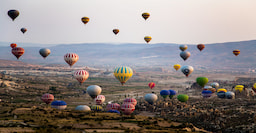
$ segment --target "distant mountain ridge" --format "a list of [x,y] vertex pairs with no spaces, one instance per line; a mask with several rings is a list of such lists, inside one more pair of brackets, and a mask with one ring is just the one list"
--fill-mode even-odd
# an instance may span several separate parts
[[[51,54],[44,60],[39,54],[39,49],[44,47],[24,47],[25,51],[24,55],[20,59],[20,61],[32,64],[46,65],[49,64],[66,64],[63,57],[66,53],[71,52],[77,53],[79,56],[79,61],[74,65],[84,66],[82,65],[91,66],[116,66],[120,65],[139,66],[173,66],[174,64],[189,65],[202,68],[229,69],[241,68],[246,69],[256,69],[256,39],[251,41],[233,42],[224,43],[208,44],[205,45],[205,49],[200,52],[195,45],[188,45],[188,49],[186,51],[190,51],[191,55],[185,62],[180,56],[179,44],[168,44],[164,43],[154,44],[119,44],[121,45],[113,44],[94,43],[74,44],[63,44],[55,46],[47,47],[51,50]],[[16,60],[16,58],[12,55],[10,46],[0,46],[0,59],[9,60]],[[233,55],[233,49],[238,49],[242,52],[237,56]],[[39,46],[36,43],[35,46]]]

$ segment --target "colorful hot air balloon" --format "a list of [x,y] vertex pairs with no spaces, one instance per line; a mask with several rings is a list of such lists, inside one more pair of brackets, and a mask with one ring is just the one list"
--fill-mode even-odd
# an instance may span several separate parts
[[191,54],[189,54],[191,53],[187,51],[183,51],[181,52],[180,53],[180,57],[185,61],[189,58]]
[[205,45],[203,44],[198,44],[197,47],[201,52],[205,47]]
[[17,47],[17,44],[16,43],[12,43],[11,42],[10,47],[13,48]]
[[155,83],[153,82],[151,82],[148,84],[149,88],[153,89],[155,87]]
[[177,71],[180,69],[181,65],[180,64],[176,64],[172,67]]
[[172,99],[175,94],[176,96],[176,91],[174,90],[169,90],[170,93],[169,98]]
[[80,111],[87,111],[85,112],[90,111],[91,111],[90,107],[86,105],[78,105],[75,109],[75,110]]
[[51,103],[54,99],[54,96],[51,94],[48,93],[44,94],[41,98],[41,100],[47,104]]
[[150,36],[145,36],[144,39],[148,44],[152,39],[152,37]]
[[254,83],[253,87],[252,85],[252,89],[256,94],[256,83]]
[[133,104],[129,103],[126,103],[122,104],[121,108],[122,112],[126,115],[130,115],[135,109],[135,106]]
[[204,77],[197,77],[196,81],[198,85],[199,84],[202,88],[203,87],[208,83],[208,78]]
[[216,89],[211,86],[204,86],[204,90],[208,90],[212,92],[213,93],[217,92],[216,91]]
[[220,98],[225,98],[226,94],[224,94],[228,91],[226,89],[222,88],[221,88],[217,90],[217,96]]
[[102,90],[100,86],[96,85],[91,85],[87,87],[87,92],[93,99],[97,97],[101,92]]
[[192,66],[186,66],[188,65],[184,66],[181,68],[182,73],[187,76],[185,77],[188,77],[193,71],[194,70]]
[[113,29],[113,32],[116,36],[119,32],[119,29]]
[[25,51],[23,48],[19,47],[16,47],[12,49],[12,54],[15,55],[18,60],[24,53]]
[[98,105],[93,105],[91,108],[92,111],[98,111],[96,112],[100,111],[104,111],[103,110],[102,106]]
[[82,17],[81,20],[84,24],[87,24],[88,23],[90,19],[87,17]]
[[99,95],[94,99],[96,103],[96,105],[100,105],[104,103],[105,101],[105,96],[103,95]]
[[60,100],[55,100],[57,101],[53,101],[51,104],[51,107],[57,109],[62,110],[66,109],[67,106],[66,102]]
[[43,48],[39,50],[40,55],[45,59],[51,52],[50,49],[44,48]]
[[147,93],[144,97],[145,101],[146,101],[150,104],[154,104],[154,103],[158,98],[156,94],[150,93],[148,95]]
[[213,88],[218,89],[219,85],[219,83],[215,82],[214,82],[210,84]]
[[106,112],[111,113],[115,113],[119,114],[121,113],[117,110],[109,110]]
[[189,98],[189,96],[185,94],[181,94],[177,96],[177,99],[181,102],[187,102]]
[[142,16],[146,21],[150,16],[150,14],[148,13],[143,13]]
[[242,85],[236,85],[235,88],[236,91],[242,92],[244,88],[244,86]]
[[89,76],[89,73],[85,70],[78,70],[74,72],[74,76],[77,80],[77,81],[81,83],[79,84],[81,84],[87,80]]
[[114,76],[119,80],[122,85],[127,81],[128,81],[131,76],[132,78],[133,73],[132,69],[130,67],[126,67],[122,66],[117,68],[114,70]]
[[218,92],[227,92],[227,90],[223,88],[221,88],[216,91]]
[[27,30],[26,28],[21,28],[21,32],[24,34]]
[[188,48],[187,45],[180,45],[179,48],[181,51],[184,51]]
[[106,108],[107,112],[109,110],[120,110],[120,105],[117,103],[110,103],[112,104],[108,104]]
[[225,93],[225,97],[228,99],[235,99],[235,94],[236,93],[232,92],[229,91]]
[[203,90],[202,93],[203,98],[207,98],[211,97],[212,93],[212,91],[208,90]]
[[64,55],[64,59],[66,62],[67,63],[70,65],[71,68],[79,59],[79,56],[77,54],[73,53],[68,53]]
[[237,50],[233,50],[233,54],[236,56],[238,56],[240,54],[240,50],[236,49]]
[[19,11],[17,10],[9,10],[8,13],[7,13],[10,18],[14,21],[19,15]]
[[133,98],[126,98],[123,103],[130,103],[134,105],[135,107],[137,103],[137,100]]
[[165,100],[170,94],[169,90],[162,90],[161,89],[160,94]]

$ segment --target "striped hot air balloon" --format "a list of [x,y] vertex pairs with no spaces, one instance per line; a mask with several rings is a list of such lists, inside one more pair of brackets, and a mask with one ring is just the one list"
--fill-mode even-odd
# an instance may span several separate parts
[[10,47],[13,48],[17,47],[17,44],[16,43],[12,43],[11,42]]
[[98,105],[93,105],[91,108],[92,111],[103,111],[103,110],[102,106]]
[[137,100],[133,98],[126,98],[123,103],[130,103],[134,105],[135,107],[137,103]]
[[71,68],[79,59],[79,56],[77,54],[73,53],[68,53],[64,55],[64,59],[66,62],[67,63],[70,65]]
[[107,112],[109,110],[120,110],[120,105],[117,103],[110,103],[112,104],[108,104],[106,108]]
[[233,49],[233,53],[236,57],[237,56],[240,54],[240,50],[236,49],[234,51]]
[[16,55],[17,60],[18,59],[24,54],[25,50],[21,47],[15,47],[12,49],[12,53],[15,57]]
[[66,102],[59,100],[55,100],[57,101],[53,101],[51,104],[51,107],[54,108],[61,110],[62,110],[66,109],[67,105]]
[[41,100],[47,104],[51,103],[54,99],[54,96],[51,94],[48,93],[44,94],[41,98]]
[[78,70],[74,72],[74,76],[77,80],[77,81],[81,83],[79,84],[81,84],[87,80],[89,76],[89,73],[85,70]]
[[129,77],[132,77],[133,73],[132,69],[130,67],[126,67],[122,66],[117,68],[114,70],[114,76],[119,80],[122,85],[127,81],[131,78]]
[[135,106],[131,103],[125,103],[123,104],[122,104],[121,108],[122,112],[126,115],[130,115],[135,109]]
[[153,82],[151,82],[147,85],[152,89],[155,87],[155,83]]
[[96,103],[96,105],[100,105],[104,103],[105,101],[105,96],[103,95],[99,95],[94,99]]

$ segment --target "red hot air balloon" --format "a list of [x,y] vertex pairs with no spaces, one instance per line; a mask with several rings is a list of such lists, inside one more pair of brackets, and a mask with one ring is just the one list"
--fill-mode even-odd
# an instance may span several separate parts
[[47,104],[51,103],[54,99],[54,96],[51,94],[45,93],[47,94],[44,94],[41,98],[41,100]]
[[13,48],[17,47],[17,44],[16,43],[12,43],[11,42],[10,47]]
[[89,73],[85,70],[78,70],[74,72],[74,76],[80,83],[81,84],[87,80],[89,76]]
[[66,62],[67,63],[71,66],[69,67],[71,67],[78,61],[79,57],[77,54],[73,53],[66,53],[68,54],[64,55],[64,59]]
[[121,108],[122,112],[126,115],[130,115],[135,109],[135,106],[133,104],[129,103],[126,103],[122,104]]
[[135,107],[137,103],[137,100],[133,98],[126,98],[124,101],[124,103],[130,103],[134,105]]
[[110,103],[112,104],[108,104],[106,108],[107,112],[109,110],[120,110],[120,105],[117,103]]
[[99,95],[94,99],[96,103],[96,105],[100,105],[104,103],[105,99],[105,96],[103,95]]
[[236,57],[237,56],[240,54],[240,50],[236,49],[234,51],[233,49],[233,53]]
[[198,44],[197,47],[201,52],[205,47],[205,45],[203,44]]
[[12,54],[16,56],[17,59],[19,59],[21,55],[22,56],[24,54],[25,50],[23,48],[19,47],[16,47],[12,49]]
[[147,85],[152,89],[155,87],[155,83],[153,82],[151,82]]

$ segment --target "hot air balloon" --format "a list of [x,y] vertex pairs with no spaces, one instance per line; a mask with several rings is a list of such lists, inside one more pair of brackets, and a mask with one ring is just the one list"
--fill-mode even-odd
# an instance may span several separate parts
[[252,89],[256,94],[256,84],[255,82],[252,88]]
[[80,111],[91,111],[90,107],[86,105],[78,105],[75,109],[75,110]]
[[242,92],[244,88],[244,86],[242,85],[236,85],[235,88],[236,91]]
[[100,86],[96,85],[91,85],[87,87],[87,92],[93,99],[97,97],[101,92],[102,90]]
[[202,88],[203,87],[208,83],[208,78],[204,77],[197,77],[196,81],[198,85],[199,84]]
[[81,84],[87,80],[89,76],[89,73],[85,70],[78,70],[74,72],[74,76],[77,80],[77,81],[81,83],[79,84]]
[[109,110],[120,110],[120,105],[117,103],[110,103],[112,104],[108,104],[106,108],[107,112]]
[[180,69],[181,65],[180,64],[176,64],[172,67],[177,71]]
[[27,30],[26,28],[21,28],[21,32],[24,34]]
[[148,44],[152,39],[152,37],[150,36],[145,36],[144,39]]
[[176,91],[174,90],[169,90],[170,93],[169,98],[172,99],[175,94],[176,96]]
[[197,47],[201,52],[205,47],[205,45],[203,44],[198,44]]
[[116,36],[119,32],[119,29],[113,29],[113,32]]
[[188,77],[193,71],[194,70],[192,66],[186,66],[188,65],[184,66],[181,68],[182,73],[187,76],[185,77]]
[[111,113],[115,113],[119,114],[121,113],[117,110],[109,110],[106,112]]
[[77,54],[73,53],[68,53],[64,55],[64,59],[66,62],[67,63],[70,65],[71,68],[79,59],[79,56]]
[[87,17],[82,17],[81,20],[84,24],[87,24],[88,23],[90,19]]
[[180,56],[185,62],[190,56],[190,52],[185,51],[181,51],[183,52],[180,52]]
[[13,48],[17,47],[17,44],[16,43],[12,43],[11,42],[10,47]]
[[152,89],[155,87],[155,83],[153,82],[151,82],[147,85]]
[[45,93],[47,94],[44,94],[41,98],[41,100],[47,104],[51,103],[54,99],[54,96],[51,94]]
[[161,89],[160,94],[165,100],[170,94],[169,90],[162,90]]
[[144,97],[145,101],[146,101],[150,104],[154,104],[154,103],[158,98],[156,94],[150,93],[148,95],[147,93]]
[[14,21],[19,15],[19,11],[17,10],[9,10],[8,12],[8,16]]
[[24,53],[25,51],[23,48],[19,47],[16,47],[12,49],[12,54],[15,55],[18,60]]
[[137,103],[137,100],[133,98],[126,98],[123,103],[130,103],[134,105],[135,107]]
[[233,50],[233,54],[236,56],[238,56],[240,54],[240,50],[236,49],[237,50]]
[[146,21],[150,16],[150,14],[148,13],[143,13],[142,16]]
[[189,96],[185,94],[181,94],[177,96],[177,99],[181,102],[187,102],[189,98]]
[[213,88],[218,89],[219,85],[219,83],[215,82],[214,82],[210,84]]
[[60,100],[55,100],[57,101],[53,101],[51,104],[51,107],[57,109],[62,110],[66,109],[67,106],[66,102]]
[[125,103],[123,104],[122,104],[121,108],[122,112],[126,115],[130,115],[135,109],[135,106],[131,103]]
[[216,91],[216,89],[211,86],[204,86],[203,90],[204,88],[204,90],[208,90],[212,92],[213,93],[217,92]]
[[100,105],[104,103],[105,101],[105,96],[103,95],[99,95],[94,99],[96,103],[96,105]]
[[114,70],[114,76],[119,80],[122,85],[127,81],[128,81],[129,78],[132,77],[133,73],[132,69],[130,67],[126,67],[122,66],[117,68]]
[[217,96],[220,98],[225,98],[226,94],[224,94],[228,91],[226,89],[222,88],[221,88],[217,90]]
[[235,99],[235,94],[236,93],[232,92],[229,91],[225,93],[225,97],[228,99]]
[[208,90],[203,90],[202,93],[203,98],[207,98],[211,97],[212,93],[212,91]]
[[92,111],[98,111],[96,112],[100,111],[104,111],[103,110],[102,106],[98,105],[93,105],[91,108]]
[[43,48],[39,50],[40,55],[45,59],[51,52],[50,49],[44,48]]
[[180,45],[179,48],[181,51],[184,51],[188,48],[187,45]]
[[216,91],[218,92],[225,92],[226,94],[227,90],[223,88],[221,88]]

